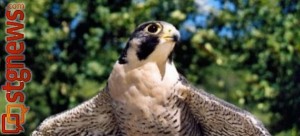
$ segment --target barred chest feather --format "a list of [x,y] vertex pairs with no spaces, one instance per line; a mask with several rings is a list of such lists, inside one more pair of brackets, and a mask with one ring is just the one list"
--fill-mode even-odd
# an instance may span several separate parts
[[174,65],[168,63],[165,68],[165,72],[162,73],[156,63],[149,63],[137,68],[127,71],[123,65],[115,64],[114,70],[108,79],[115,82],[109,82],[109,92],[113,100],[113,107],[115,115],[118,117],[118,123],[122,135],[167,135],[187,135],[191,136],[195,135],[199,136],[201,131],[200,127],[196,122],[191,114],[187,105],[183,101],[183,97],[175,87],[180,84],[179,80],[179,76]]

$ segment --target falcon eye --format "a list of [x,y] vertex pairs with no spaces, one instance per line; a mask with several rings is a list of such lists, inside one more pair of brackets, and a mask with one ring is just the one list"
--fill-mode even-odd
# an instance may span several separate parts
[[159,29],[160,31],[160,26],[156,24],[151,24],[147,26],[146,31],[150,32],[151,33],[155,33],[153,34],[158,33]]

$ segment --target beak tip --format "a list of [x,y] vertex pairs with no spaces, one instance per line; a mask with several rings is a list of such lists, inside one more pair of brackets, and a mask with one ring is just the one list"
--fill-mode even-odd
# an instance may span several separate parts
[[173,35],[172,39],[173,37],[173,41],[178,42],[179,40],[179,36],[177,35]]

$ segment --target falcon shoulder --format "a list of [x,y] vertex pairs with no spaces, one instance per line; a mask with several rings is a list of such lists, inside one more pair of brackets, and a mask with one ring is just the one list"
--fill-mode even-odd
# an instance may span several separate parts
[[214,96],[214,95],[206,93],[205,91],[198,89],[188,83],[188,81],[181,75],[180,79],[183,86],[180,90],[185,97],[185,101],[189,107],[195,119],[201,126],[204,135],[215,136],[225,135],[244,136],[271,136],[267,129],[264,126],[261,121],[260,121],[250,113],[235,106]]
[[74,108],[65,112],[52,116],[43,121],[39,127],[32,133],[32,136],[52,136],[81,135],[118,135],[118,129],[114,117],[110,103],[111,99],[107,91],[107,87],[98,94],[98,95],[85,102]]

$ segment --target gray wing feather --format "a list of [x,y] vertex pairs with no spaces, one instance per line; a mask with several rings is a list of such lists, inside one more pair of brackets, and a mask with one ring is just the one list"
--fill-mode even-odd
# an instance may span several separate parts
[[183,86],[181,90],[185,96],[185,100],[195,118],[201,126],[204,135],[213,136],[219,136],[223,135],[230,136],[270,136],[270,134],[263,124],[250,113],[235,106],[218,98],[213,95],[209,94],[202,90],[198,89],[193,86],[188,84],[187,80],[183,77],[181,77],[181,82]]
[[110,103],[111,99],[106,89],[101,91],[98,95],[76,107],[72,109],[62,113],[50,117],[43,121],[40,125],[32,134],[32,136],[55,136],[78,135],[84,135],[88,136],[99,135],[118,135],[118,130],[112,109]]

